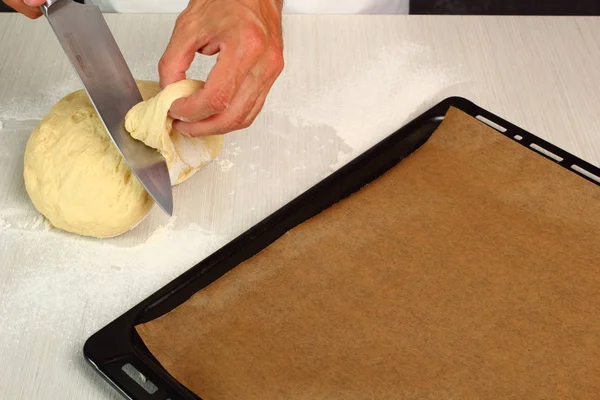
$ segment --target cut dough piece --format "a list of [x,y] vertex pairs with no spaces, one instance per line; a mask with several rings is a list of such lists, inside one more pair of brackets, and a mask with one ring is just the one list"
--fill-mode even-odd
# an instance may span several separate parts
[[125,122],[126,129],[134,138],[142,141],[149,146],[159,150],[167,160],[172,184],[176,185],[186,180],[201,168],[217,157],[221,150],[223,142],[223,135],[207,136],[193,138],[182,135],[172,130],[173,119],[168,116],[168,112],[173,102],[177,99],[190,96],[204,86],[204,82],[195,80],[183,80],[168,86],[159,93],[159,85],[154,82],[140,82],[139,86],[150,92],[158,95],[133,107],[127,115]]
[[[34,130],[27,143],[24,159],[24,177],[26,189],[35,207],[57,228],[81,235],[102,238],[117,236],[131,229],[141,222],[153,206],[154,202],[133,174],[112,142],[88,97],[83,89],[62,98],[49,112]],[[161,93],[157,82],[139,81],[138,85],[144,99],[149,99],[156,95],[153,101],[144,102],[135,107],[139,112],[129,114],[129,126],[133,120],[137,137],[165,154],[173,183],[180,183],[217,156],[222,146],[223,137],[211,137],[195,139],[183,138],[169,130],[173,122],[167,116],[167,110],[176,98],[187,96],[192,86],[201,88],[202,82],[189,81],[172,85]],[[146,105],[152,105],[161,118],[155,116]]]

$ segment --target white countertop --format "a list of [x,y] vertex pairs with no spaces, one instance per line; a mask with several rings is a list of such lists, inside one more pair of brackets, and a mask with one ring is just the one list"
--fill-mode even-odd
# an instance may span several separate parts
[[[157,210],[133,231],[119,238],[102,241],[86,239],[48,229],[30,204],[22,183],[22,155],[29,132],[54,103],[80,86],[48,24],[42,19],[32,22],[15,15],[0,15],[0,162],[0,398],[9,399],[118,399],[118,395],[84,362],[81,351],[84,341],[100,328],[358,154],[443,98],[453,95],[463,96],[496,114],[594,164],[600,165],[600,18],[356,16],[286,16],[285,21],[286,68],[267,101],[264,110],[251,128],[227,136],[222,157],[175,190],[175,218],[169,221]],[[108,21],[136,78],[157,80],[156,65],[169,38],[175,15],[107,15]],[[203,79],[214,60],[198,58],[189,76]]]

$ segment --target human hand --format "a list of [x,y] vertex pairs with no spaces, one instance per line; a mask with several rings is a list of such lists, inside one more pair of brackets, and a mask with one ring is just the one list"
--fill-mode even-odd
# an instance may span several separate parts
[[159,64],[160,81],[162,87],[186,78],[186,73],[197,52],[206,55],[218,55],[216,64],[207,77],[204,88],[189,97],[180,99],[173,103],[169,114],[175,119],[173,129],[188,136],[223,134],[250,126],[264,105],[268,92],[283,69],[283,46],[281,20],[282,0],[191,0],[188,6],[178,17],[171,40]]
[[43,15],[39,7],[44,4],[46,0],[2,0],[5,4],[12,8],[16,11],[25,15],[30,18],[35,19]]

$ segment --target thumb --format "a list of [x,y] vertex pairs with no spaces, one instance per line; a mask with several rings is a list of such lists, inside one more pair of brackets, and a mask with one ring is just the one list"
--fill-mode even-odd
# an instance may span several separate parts
[[24,0],[24,3],[29,6],[34,7],[38,7],[44,4],[45,2],[45,0]]

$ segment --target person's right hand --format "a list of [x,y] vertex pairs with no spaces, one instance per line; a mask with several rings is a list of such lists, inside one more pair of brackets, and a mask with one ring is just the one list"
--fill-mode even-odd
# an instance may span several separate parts
[[164,87],[184,79],[197,53],[210,56],[218,53],[217,62],[208,75],[204,87],[190,96],[176,100],[172,105],[169,114],[174,120],[173,129],[186,136],[219,135],[249,127],[262,109],[269,91],[284,68],[282,26],[281,15],[283,0],[190,0],[188,6],[178,17],[170,42],[159,63],[160,84]]
[[42,14],[40,6],[44,4],[46,0],[2,0],[5,4],[12,8],[16,11],[23,14],[28,17],[34,19],[39,18]]

